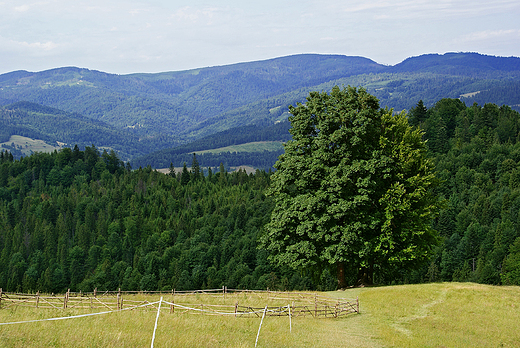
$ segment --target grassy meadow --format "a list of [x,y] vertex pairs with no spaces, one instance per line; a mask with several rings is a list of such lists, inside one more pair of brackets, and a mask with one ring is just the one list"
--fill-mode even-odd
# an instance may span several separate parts
[[195,153],[198,155],[208,153],[212,153],[216,154],[224,152],[249,152],[270,151],[274,151],[283,150],[283,143],[280,141],[260,141],[258,142],[254,142],[236,145],[233,145],[219,148],[202,151],[196,151]]
[[22,151],[25,156],[29,155],[34,152],[51,152],[60,149],[60,147],[50,145],[46,143],[42,140],[37,139],[33,139],[17,135],[12,135],[8,141],[0,144],[0,149],[2,145],[6,145],[10,146],[13,144]]
[[366,341],[361,346],[370,347],[520,347],[520,333],[518,329],[520,321],[520,287],[494,286],[470,283],[433,283],[429,284],[393,286],[355,289],[348,290],[340,296],[360,296],[360,315],[350,317],[351,327],[370,338],[372,342]]
[[[434,283],[430,284],[364,288],[359,288],[326,293],[332,297],[354,298],[359,295],[361,313],[335,318],[296,317],[292,319],[292,332],[289,331],[289,317],[265,317],[258,340],[258,347],[514,347],[520,346],[520,287],[498,287],[469,283]],[[5,325],[0,326],[0,347],[150,347],[157,310],[152,308],[147,310],[128,310],[95,316],[65,320]],[[261,317],[241,317],[193,314],[177,309],[171,314],[169,306],[163,304],[153,347],[254,347]],[[0,309],[0,323],[89,313],[91,310],[70,309],[64,310],[12,307]],[[274,300],[241,294],[229,296],[225,299],[206,295],[197,295],[188,300],[175,299],[175,303],[233,305],[237,302],[256,307],[287,305],[288,300]],[[147,300],[151,302],[159,300],[159,295],[148,295]],[[172,301],[171,297],[165,296],[164,301]]]

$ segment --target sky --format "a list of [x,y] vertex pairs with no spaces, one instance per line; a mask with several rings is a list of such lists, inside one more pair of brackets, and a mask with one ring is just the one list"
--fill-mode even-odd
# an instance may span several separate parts
[[267,59],[302,53],[337,54],[370,58],[380,64],[394,65],[409,57],[428,53],[473,52],[498,56],[520,56],[520,0],[369,0],[365,1],[271,0],[254,1],[224,0],[207,1],[147,0],[0,0],[0,74],[17,70],[38,71],[67,66],[74,66],[118,74],[176,71]]

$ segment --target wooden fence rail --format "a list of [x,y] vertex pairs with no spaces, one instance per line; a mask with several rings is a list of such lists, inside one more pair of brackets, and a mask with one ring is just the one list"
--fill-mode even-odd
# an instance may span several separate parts
[[[267,306],[266,316],[289,316],[296,317],[300,316],[327,317],[337,317],[359,312],[359,300],[336,299],[312,293],[285,292],[273,291],[260,291],[228,289],[224,287],[219,289],[188,291],[179,292],[174,290],[167,292],[108,291],[102,292],[97,291],[86,293],[68,291],[64,294],[29,294],[5,292],[0,288],[0,309],[17,306],[53,309],[100,309],[112,311],[126,309],[150,309],[157,310],[157,303],[146,300],[135,299],[135,295],[147,294],[152,295],[170,295],[170,312],[175,312],[175,307],[182,307],[178,311],[213,315],[233,314],[238,317],[250,316],[261,316],[266,307],[260,308],[239,304],[244,298],[237,295],[245,294],[250,295],[255,295],[262,299],[284,301],[291,301],[287,306]],[[235,305],[195,303],[187,301],[194,295],[217,296],[236,296]],[[199,301],[199,297],[194,297]]]

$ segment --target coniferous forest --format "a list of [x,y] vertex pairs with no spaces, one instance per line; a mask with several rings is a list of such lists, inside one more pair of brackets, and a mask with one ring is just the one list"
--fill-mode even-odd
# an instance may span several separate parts
[[[6,291],[34,291],[59,292],[69,289],[78,291],[105,290],[179,290],[228,287],[255,289],[335,289],[336,283],[332,270],[320,269],[295,271],[271,266],[267,260],[267,251],[258,248],[258,239],[270,217],[274,202],[263,194],[270,183],[270,173],[259,171],[249,175],[242,171],[229,173],[224,169],[203,171],[194,156],[190,169],[162,174],[149,167],[133,170],[122,162],[114,152],[99,151],[94,145],[82,151],[77,147],[47,154],[36,153],[16,161],[6,150],[0,153],[0,285]],[[436,189],[443,200],[443,207],[433,226],[440,236],[435,256],[419,269],[400,273],[396,279],[386,279],[374,274],[374,282],[382,284],[439,281],[472,281],[490,284],[520,284],[520,114],[509,107],[491,104],[467,106],[458,99],[442,99],[428,110],[421,101],[409,113],[409,123],[422,129],[440,182]],[[347,281],[353,286],[356,275],[347,275]]]
[[435,258],[430,264],[422,280],[471,281],[490,284],[520,284],[520,134],[520,114],[507,106],[498,107],[494,104],[486,104],[482,107],[476,104],[468,107],[458,99],[442,99],[427,111],[420,101],[410,113],[410,121],[424,129],[431,155],[435,160],[437,175],[441,182],[439,193],[445,201],[445,206],[433,227],[439,232],[442,242]]
[[259,171],[251,176],[242,171],[227,173],[223,168],[215,174],[210,171],[204,177],[194,158],[193,170],[165,175],[148,168],[130,171],[113,153],[101,153],[93,146],[82,151],[66,149],[49,154],[37,153],[15,162],[7,152],[1,152],[0,197],[0,238],[1,258],[0,285],[4,290],[61,292],[67,289],[90,291],[94,288],[136,290],[220,288],[224,285],[235,288],[273,288],[282,283],[289,287],[313,287],[308,279],[297,274],[289,279],[266,262],[267,253],[257,250],[256,240],[270,214],[271,204],[262,193],[269,183],[269,173]]

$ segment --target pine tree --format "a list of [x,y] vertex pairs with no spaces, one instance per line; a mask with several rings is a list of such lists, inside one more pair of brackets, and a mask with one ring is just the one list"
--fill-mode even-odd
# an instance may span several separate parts
[[191,169],[192,177],[194,181],[198,181],[200,179],[201,175],[200,171],[200,167],[195,153],[193,153],[192,167]]

